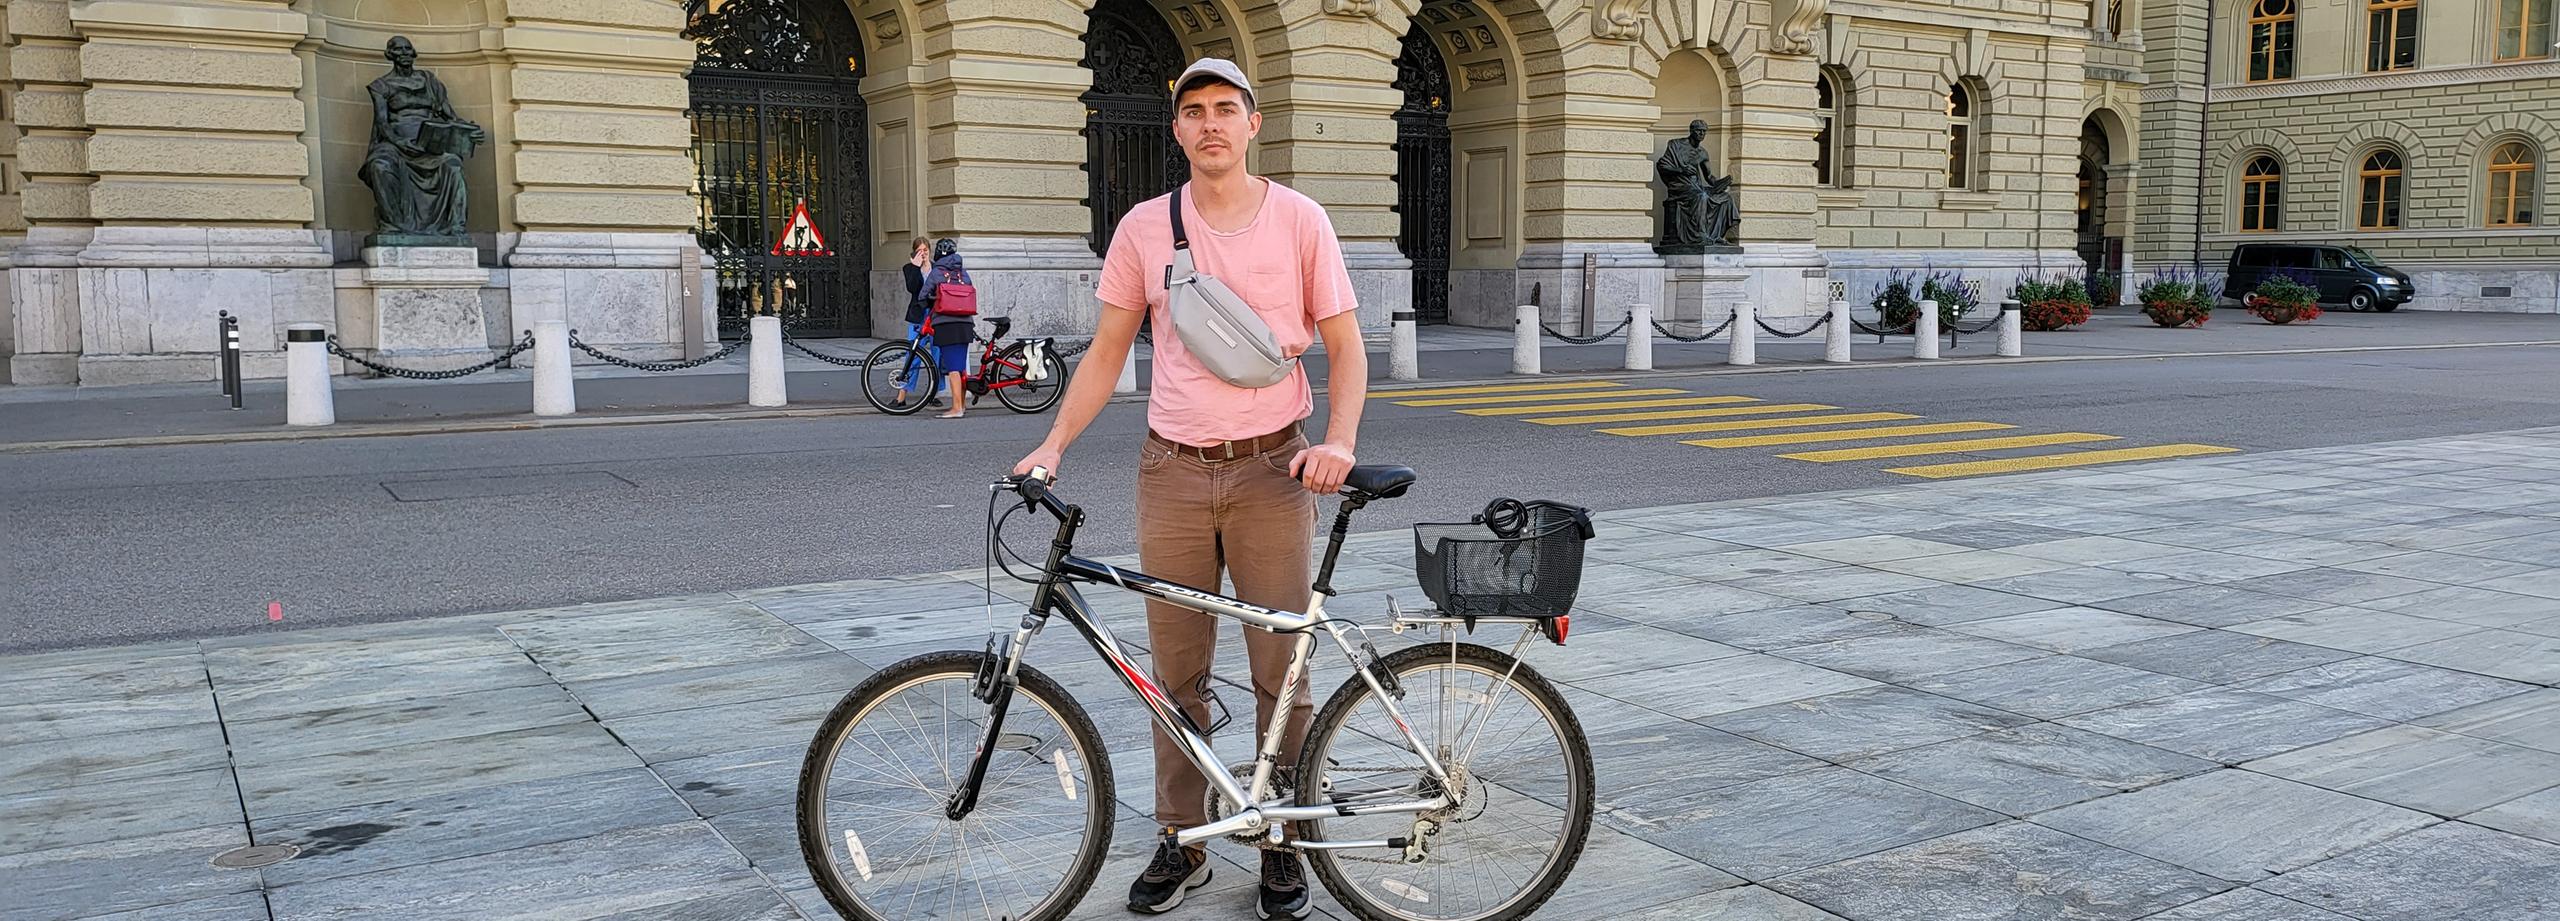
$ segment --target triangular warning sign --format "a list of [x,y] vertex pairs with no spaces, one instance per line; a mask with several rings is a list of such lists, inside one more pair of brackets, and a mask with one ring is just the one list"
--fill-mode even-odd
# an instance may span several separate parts
[[804,198],[796,203],[793,217],[772,249],[770,254],[780,256],[829,256],[833,255],[815,225]]

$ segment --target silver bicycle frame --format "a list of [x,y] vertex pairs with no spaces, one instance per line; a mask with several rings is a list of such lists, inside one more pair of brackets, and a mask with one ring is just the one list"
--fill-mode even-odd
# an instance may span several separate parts
[[[1219,837],[1263,833],[1278,837],[1285,823],[1349,816],[1432,812],[1452,805],[1447,793],[1425,800],[1348,805],[1297,806],[1267,803],[1283,733],[1264,725],[1251,782],[1241,787],[1220,762],[1207,737],[1125,653],[1073,583],[1108,584],[1144,596],[1297,638],[1272,719],[1285,720],[1315,645],[1314,629],[1330,633],[1353,669],[1375,694],[1433,778],[1448,790],[1452,780],[1431,749],[1418,738],[1394,700],[1358,660],[1344,634],[1346,626],[1323,612],[1324,595],[1311,591],[1307,614],[1272,609],[1139,573],[1071,556],[1061,559],[1050,593],[1050,612],[1030,611],[1014,634],[1003,665],[1007,675],[1013,674],[1029,641],[1051,613],[1062,614],[1112,666],[1124,685],[1147,706],[1155,721],[1220,796],[1238,806],[1233,816],[1198,827],[1176,830],[1178,844],[1188,846]],[[1299,842],[1300,847],[1319,849],[1390,847],[1382,841]]]

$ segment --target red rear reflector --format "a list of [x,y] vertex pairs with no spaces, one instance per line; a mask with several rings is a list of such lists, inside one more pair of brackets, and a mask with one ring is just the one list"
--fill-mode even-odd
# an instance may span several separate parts
[[1554,640],[1560,646],[1565,643],[1570,623],[1570,615],[1562,615],[1554,619]]

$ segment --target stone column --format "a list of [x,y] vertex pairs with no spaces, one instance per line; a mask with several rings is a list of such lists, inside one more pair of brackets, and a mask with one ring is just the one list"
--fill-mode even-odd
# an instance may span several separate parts
[[[20,197],[22,182],[18,177],[16,160],[18,131],[13,113],[0,112],[0,280],[5,278],[16,249],[23,242],[26,228]],[[5,284],[0,284],[0,383],[10,382],[9,359],[14,353],[14,310]],[[13,42],[6,23],[8,0],[0,0],[0,90],[14,95],[16,87],[5,82],[9,71],[9,47]]]
[[1739,240],[1744,246],[1743,268],[1750,273],[1743,297],[1753,302],[1763,318],[1811,317],[1828,309],[1827,262],[1815,247],[1818,205],[1812,168],[1819,114],[1816,109],[1819,63],[1813,55],[1764,51],[1741,62],[1738,71],[1742,107],[1733,151],[1740,218]]
[[1652,248],[1656,230],[1655,195],[1648,185],[1659,150],[1651,134],[1657,115],[1650,81],[1625,67],[1630,53],[1638,53],[1633,30],[1611,30],[1607,37],[1595,37],[1588,22],[1576,20],[1583,31],[1559,33],[1563,49],[1553,57],[1527,59],[1517,80],[1531,92],[1524,121],[1525,171],[1522,204],[1522,247],[1515,290],[1520,303],[1528,303],[1533,287],[1541,290],[1550,316],[1581,316],[1586,255],[1592,264],[1595,326],[1606,329],[1633,303],[1662,303],[1666,263]]
[[1411,310],[1411,262],[1400,249],[1401,216],[1393,210],[1398,196],[1395,111],[1402,103],[1402,92],[1392,88],[1402,22],[1391,24],[1372,7],[1307,2],[1282,5],[1271,14],[1285,23],[1275,30],[1286,38],[1258,38],[1257,99],[1265,119],[1255,169],[1314,198],[1326,207],[1342,244],[1355,289],[1360,292],[1361,326],[1383,331],[1394,313]]
[[17,129],[18,202],[27,225],[26,237],[11,258],[10,287],[12,337],[11,380],[23,384],[76,383],[82,342],[77,256],[90,237],[87,156],[89,133],[81,98],[85,87],[80,72],[80,37],[71,24],[69,0],[11,0],[7,12],[10,39],[9,70]]
[[248,374],[272,377],[282,372],[285,324],[335,321],[329,254],[311,227],[315,212],[301,91],[304,71],[294,46],[308,35],[307,17],[284,0],[86,0],[72,9],[72,24],[86,39],[79,52],[88,125],[87,165],[97,179],[88,188],[89,217],[98,224],[79,256],[83,342],[78,374],[83,385],[202,378],[212,374],[212,316],[220,308],[240,317]]
[[509,273],[511,321],[498,339],[507,340],[539,320],[566,320],[583,341],[637,356],[674,357],[688,322],[708,327],[713,300],[704,297],[701,315],[685,317],[682,269],[696,219],[686,76],[695,56],[694,45],[680,36],[685,21],[681,3],[596,3],[589,0],[510,0],[493,22],[492,52],[512,64],[501,74],[493,136],[513,139],[490,150],[515,187],[499,242]]

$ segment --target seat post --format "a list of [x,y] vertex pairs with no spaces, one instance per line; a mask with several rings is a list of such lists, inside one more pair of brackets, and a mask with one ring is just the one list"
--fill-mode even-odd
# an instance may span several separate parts
[[1322,566],[1313,587],[1314,591],[1329,597],[1337,594],[1330,584],[1340,550],[1347,536],[1351,513],[1365,506],[1365,500],[1356,496],[1346,496],[1338,510],[1330,535]]

